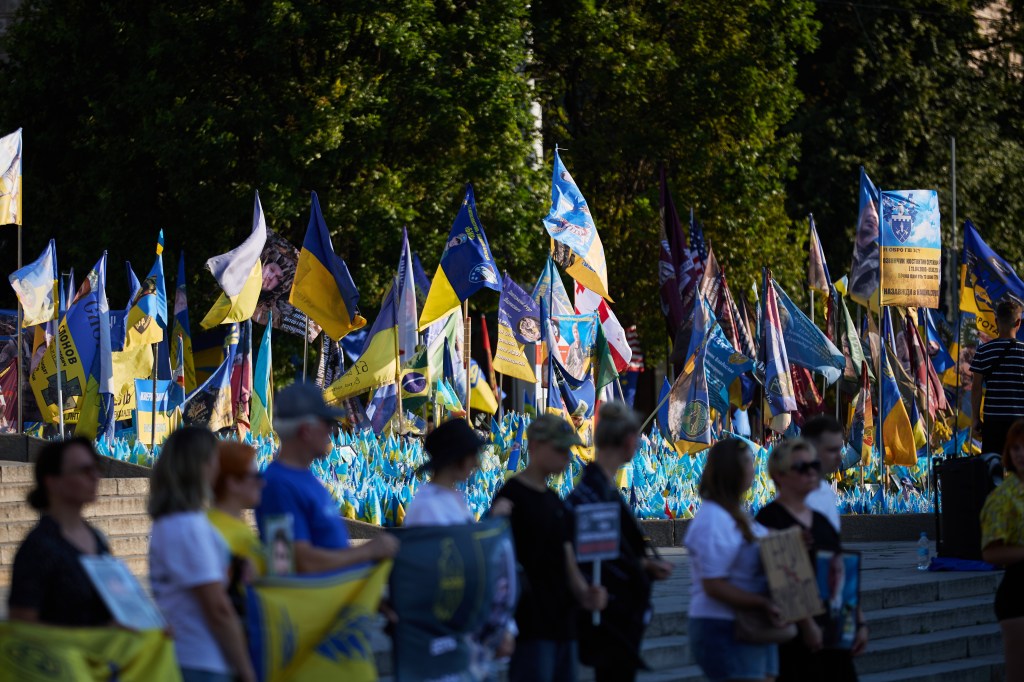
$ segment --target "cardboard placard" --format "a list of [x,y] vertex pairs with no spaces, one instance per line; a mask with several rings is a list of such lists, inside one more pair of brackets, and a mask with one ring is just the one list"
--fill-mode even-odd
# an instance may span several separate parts
[[620,505],[612,502],[581,505],[574,509],[576,528],[576,553],[578,563],[616,559],[619,555],[620,531]]
[[816,577],[809,558],[807,549],[803,541],[801,528],[792,527],[783,531],[773,532],[759,540],[761,558],[765,569],[772,599],[781,612],[781,619],[785,622],[793,622],[824,613],[824,609],[818,589]]
[[114,621],[123,627],[138,631],[165,628],[166,624],[159,609],[124,563],[110,555],[84,555],[79,558],[82,566],[113,617]]

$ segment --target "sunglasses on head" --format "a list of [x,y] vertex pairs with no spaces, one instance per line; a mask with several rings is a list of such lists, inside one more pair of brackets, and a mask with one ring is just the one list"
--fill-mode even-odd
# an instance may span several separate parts
[[806,474],[812,471],[820,472],[822,467],[820,460],[814,460],[810,461],[805,461],[794,464],[790,467],[790,470],[796,473],[802,474]]

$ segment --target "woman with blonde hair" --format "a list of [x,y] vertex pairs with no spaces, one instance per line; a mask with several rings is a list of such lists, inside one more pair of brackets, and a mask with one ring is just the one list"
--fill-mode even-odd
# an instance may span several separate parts
[[996,593],[994,605],[1002,636],[1007,680],[1024,680],[1024,484],[1021,479],[1021,473],[1024,468],[1024,420],[1018,420],[1012,424],[1006,434],[1002,460],[1005,472],[1004,481],[986,498],[981,515],[982,552],[983,560],[1006,568],[1001,584]]
[[186,427],[172,433],[165,442],[151,477],[148,509],[153,522],[149,556],[151,584],[155,600],[174,634],[176,655],[184,682],[253,682],[255,678],[241,624],[228,596],[228,548],[218,532],[208,521],[205,510],[218,474],[217,439],[207,428]]
[[697,664],[712,682],[728,680],[771,681],[778,672],[778,650],[775,644],[756,644],[739,641],[734,630],[738,610],[760,610],[776,621],[780,613],[768,596],[767,580],[760,560],[757,538],[767,534],[766,529],[755,522],[743,508],[743,499],[753,482],[754,470],[752,454],[746,443],[738,439],[725,439],[716,443],[709,451],[698,490],[703,502],[687,530],[684,542],[692,563],[689,615],[690,648]]
[[[791,438],[775,446],[769,456],[768,469],[777,489],[777,497],[757,514],[756,521],[769,529],[784,530],[793,527],[800,528],[813,565],[817,551],[841,552],[840,535],[827,517],[806,504],[806,497],[819,487],[822,465],[811,443],[801,438]],[[779,646],[779,682],[826,679],[842,682],[856,681],[857,677],[852,658],[866,646],[867,638],[859,611],[845,613],[837,612],[837,622],[829,623],[827,615],[817,619],[809,618],[798,623],[800,636]],[[823,631],[837,626],[845,628],[848,624],[850,631],[858,630],[853,649],[822,648]]]

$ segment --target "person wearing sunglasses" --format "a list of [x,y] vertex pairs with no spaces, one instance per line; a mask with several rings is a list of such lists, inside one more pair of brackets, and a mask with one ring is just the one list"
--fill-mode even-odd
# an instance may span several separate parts
[[344,411],[325,404],[321,389],[314,384],[297,382],[281,390],[275,397],[274,427],[280,440],[280,448],[275,459],[264,471],[265,487],[255,514],[263,542],[268,542],[268,520],[274,522],[281,518],[291,518],[295,573],[302,574],[330,572],[365,562],[374,562],[391,558],[397,553],[398,541],[392,534],[380,533],[374,539],[357,546],[351,546],[346,525],[340,513],[338,503],[310,469],[314,461],[328,455],[333,447],[332,438]]
[[[837,552],[841,550],[840,535],[828,518],[807,504],[807,496],[819,488],[822,466],[812,445],[802,438],[791,438],[775,446],[768,457],[768,470],[775,484],[777,492],[776,498],[755,516],[758,523],[769,529],[784,530],[795,526],[801,529],[813,566],[815,553],[822,550]],[[844,682],[857,679],[850,651],[822,648],[824,622],[809,618],[797,624],[801,635],[779,646],[779,669],[778,682],[828,679],[832,682]]]
[[35,465],[35,487],[28,495],[28,503],[40,512],[39,521],[20,545],[14,559],[8,605],[10,619],[64,626],[101,626],[111,624],[111,615],[79,561],[80,556],[109,554],[110,550],[104,536],[82,518],[83,507],[96,501],[101,476],[99,456],[89,440],[81,438],[49,443],[40,452]]

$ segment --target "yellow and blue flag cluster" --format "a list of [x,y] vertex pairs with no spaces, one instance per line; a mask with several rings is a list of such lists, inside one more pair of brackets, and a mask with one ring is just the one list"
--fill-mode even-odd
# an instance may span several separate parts
[[960,307],[962,311],[975,314],[977,329],[993,337],[999,335],[995,320],[995,308],[1002,299],[1009,298],[1024,302],[1024,283],[1016,273],[1011,265],[998,255],[982,240],[978,231],[971,221],[967,220],[964,224],[964,239],[960,273],[961,289]]
[[[109,310],[106,291],[107,254],[105,251],[101,259],[89,274],[83,288],[88,286],[91,302],[83,304],[87,307],[95,306],[95,310],[86,312],[98,326],[98,334],[89,329],[89,335],[93,352],[87,376],[84,394],[79,405],[79,413],[75,435],[94,439],[102,435],[109,439],[114,436],[114,389]],[[85,334],[84,329],[76,338],[76,344]]]
[[156,260],[151,270],[133,297],[132,305],[127,315],[126,334],[123,345],[125,349],[159,343],[164,340],[164,332],[168,325],[167,300],[162,255],[164,244],[163,230],[159,234],[156,250]]
[[551,239],[551,251],[554,261],[564,269],[569,275],[589,289],[610,301],[606,262],[602,243],[586,201],[561,160],[556,147],[554,155],[552,182],[552,204],[549,214],[542,220]]
[[188,309],[184,250],[179,255],[174,305],[174,320],[172,328],[170,354],[175,357],[181,357],[183,369],[183,384],[186,395],[195,390],[197,384]]
[[419,327],[421,331],[435,321],[444,317],[458,308],[460,304],[482,288],[489,288],[495,291],[501,290],[497,267],[494,261],[477,212],[472,185],[467,185],[461,208],[454,221],[420,316]]
[[252,232],[242,244],[231,251],[208,259],[206,265],[216,279],[223,292],[201,323],[201,328],[208,329],[216,325],[249,320],[254,313],[262,286],[262,266],[260,258],[267,239],[267,225],[257,191],[255,196]]
[[797,406],[789,368],[789,361],[780,314],[780,308],[771,273],[766,267],[763,272],[763,289],[761,349],[765,375],[764,385],[766,398],[772,418],[771,429],[781,433],[789,427],[790,413],[797,410]]
[[540,340],[540,312],[536,301],[505,273],[498,309],[497,325],[498,333],[497,349],[494,356],[493,366],[495,371],[530,383],[536,383],[536,377],[532,363],[526,358],[524,347],[526,343],[538,344]]
[[395,295],[395,287],[392,286],[383,300],[380,311],[370,330],[360,356],[345,373],[324,390],[324,399],[329,403],[336,403],[352,396],[372,391],[386,384],[395,382],[399,371],[397,348],[398,346]]
[[310,219],[298,261],[295,276],[289,298],[289,302],[321,326],[328,336],[337,341],[349,333],[365,326],[367,321],[359,314],[358,305],[359,295],[345,262],[334,252],[329,232],[323,217],[317,195],[314,191],[311,197]]
[[271,339],[273,312],[268,313],[268,320],[260,346],[258,355],[254,370],[251,413],[250,418],[250,429],[254,436],[267,436],[273,432],[273,384]]
[[915,466],[917,460],[914,427],[901,395],[892,367],[892,331],[890,317],[883,316],[881,336],[881,379],[882,383],[880,400],[881,444],[885,454],[884,461],[889,465]]
[[10,283],[15,292],[23,310],[22,327],[26,328],[37,325],[41,325],[56,319],[58,294],[57,287],[58,273],[55,242],[52,238],[42,253],[35,261],[12,273],[9,277]]

